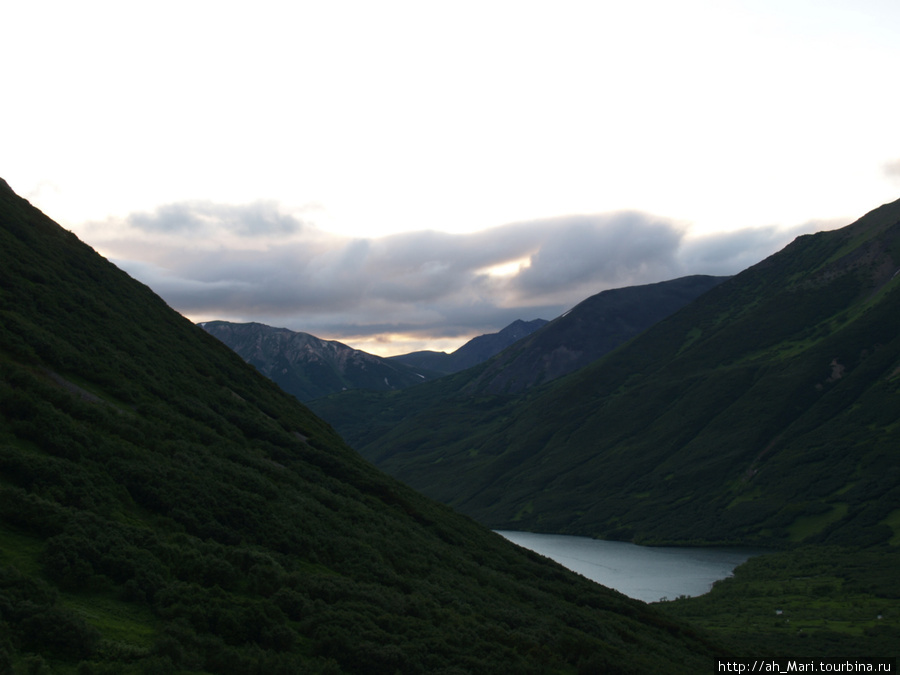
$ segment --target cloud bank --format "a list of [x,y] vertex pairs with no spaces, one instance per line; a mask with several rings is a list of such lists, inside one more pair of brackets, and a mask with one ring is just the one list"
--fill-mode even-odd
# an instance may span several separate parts
[[374,352],[395,353],[428,347],[454,346],[474,335],[496,331],[516,319],[553,318],[587,297],[605,289],[659,281],[689,274],[734,274],[779,249],[799,234],[842,225],[815,221],[795,228],[762,227],[694,237],[686,226],[674,220],[637,211],[555,217],[508,224],[465,235],[423,230],[375,238],[349,238],[326,233],[307,218],[306,212],[286,212],[273,202],[231,205],[208,202],[180,202],[116,220],[88,224],[81,232],[86,240],[130,274],[150,286],[174,308],[194,320],[257,321],[351,343]]

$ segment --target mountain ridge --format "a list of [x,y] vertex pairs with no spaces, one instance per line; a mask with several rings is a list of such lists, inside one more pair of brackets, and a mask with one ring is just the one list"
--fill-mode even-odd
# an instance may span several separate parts
[[380,357],[354,348],[335,340],[325,340],[308,333],[270,326],[256,322],[239,323],[217,320],[199,322],[198,326],[223,342],[261,372],[299,400],[306,402],[341,391],[355,389],[382,391],[406,388],[480,363],[548,322],[540,319],[528,322],[517,320],[497,333],[477,336],[452,353],[422,351],[390,357]]

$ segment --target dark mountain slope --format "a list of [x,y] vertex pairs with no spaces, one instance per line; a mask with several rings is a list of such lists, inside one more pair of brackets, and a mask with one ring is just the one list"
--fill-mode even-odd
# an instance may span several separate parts
[[[378,437],[391,431],[402,419],[455,419],[458,415],[457,403],[475,398],[481,403],[483,395],[519,393],[540,383],[545,383],[583,367],[682,307],[727,278],[696,275],[659,283],[604,291],[588,298],[561,316],[487,360],[468,369],[421,385],[413,393],[350,391],[307,402],[315,412],[338,427],[343,437],[377,463],[396,450],[389,444],[381,447]],[[431,440],[438,444],[449,435],[455,439],[458,435],[452,424],[440,423],[439,436]],[[502,398],[493,401],[483,412],[489,424]],[[425,423],[417,434],[427,437],[431,430]]]
[[537,319],[530,321],[517,320],[497,333],[487,334],[478,336],[469,341],[450,354],[443,352],[423,351],[389,357],[389,360],[405,364],[412,367],[425,369],[441,374],[452,374],[466,369],[483,362],[547,324],[546,320]]
[[[453,395],[451,382],[437,381],[444,390],[425,397],[419,389],[420,407],[406,406],[401,396],[357,398],[351,411],[329,410],[326,417],[367,457],[410,484],[491,526],[653,541],[692,541],[782,544],[805,541],[862,545],[900,541],[900,274],[900,203],[895,201],[841,230],[800,237],[784,250],[715,288],[600,361],[521,397]],[[361,434],[364,419],[369,421],[369,438]]]
[[15,195],[0,180],[0,672],[60,672],[363,673],[696,672],[712,669],[709,644],[652,608],[591,583],[519,548],[378,472],[342,443],[330,428],[219,342],[173,311],[154,295]]
[[326,341],[306,333],[254,323],[241,324],[222,321],[212,321],[199,324],[203,329],[223,342],[262,373],[277,383],[283,389],[303,402],[347,389],[391,390],[403,388],[423,382],[426,378],[409,367],[353,348],[336,341]]
[[504,351],[464,387],[466,392],[501,393],[519,393],[532,386],[555,379],[587,365],[676,311],[727,278],[696,275],[658,283],[603,291],[583,301],[539,331]]

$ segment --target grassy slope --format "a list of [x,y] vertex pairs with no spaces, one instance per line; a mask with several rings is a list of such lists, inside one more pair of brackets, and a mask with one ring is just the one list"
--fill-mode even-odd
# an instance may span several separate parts
[[448,378],[387,397],[355,393],[315,403],[315,409],[334,424],[351,444],[394,476],[492,526],[661,542],[707,542],[783,545],[813,541],[858,545],[899,541],[900,481],[896,467],[900,402],[900,279],[891,277],[900,265],[900,202],[883,207],[843,230],[802,237],[780,253],[711,290],[700,299],[595,364],[521,397],[460,396],[460,381]]
[[361,459],[326,425],[212,337],[166,307],[160,299],[13,194],[0,181],[0,668],[37,671],[49,663],[56,672],[367,672],[696,672],[709,667],[712,648],[704,638],[653,609],[588,582],[520,548],[380,473]]

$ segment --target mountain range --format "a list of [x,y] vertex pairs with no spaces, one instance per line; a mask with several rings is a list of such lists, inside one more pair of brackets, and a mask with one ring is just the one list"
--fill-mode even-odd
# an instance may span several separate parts
[[0,672],[157,673],[483,673],[700,672],[712,669],[714,655],[732,655],[709,633],[591,582],[525,550],[376,470],[346,445],[331,428],[220,342],[169,308],[164,301],[42,214],[0,180]]
[[900,551],[900,203],[882,205],[847,228],[800,237],[783,250],[720,284],[602,357],[562,377],[522,389],[493,383],[492,367],[540,336],[542,330],[480,365],[401,392],[349,391],[311,403],[367,459],[416,488],[493,528],[574,534],[652,544],[764,546],[768,552],[747,561],[705,595],[660,604],[666,614],[707,630],[746,653],[779,655],[781,659],[871,659],[900,650]]
[[552,322],[541,319],[529,321],[517,320],[498,332],[475,337],[451,353],[423,351],[383,358],[355,349],[336,341],[323,340],[312,335],[257,323],[201,322],[200,327],[219,339],[289,393],[306,402],[342,391],[357,389],[384,391],[402,389],[476,366],[490,359],[492,364],[470,386],[489,392],[515,392],[555,378],[586,365],[675,311],[726,278],[697,275],[659,283],[604,291],[585,300]]
[[451,353],[424,351],[384,358],[355,349],[337,341],[322,339],[307,333],[255,323],[236,323],[224,321],[208,321],[197,324],[227,345],[253,366],[299,400],[308,401],[348,389],[387,390],[402,389],[480,363],[545,324],[545,320],[538,319],[528,322],[517,320],[497,333],[478,336]]
[[[547,479],[512,522],[549,531],[590,522],[608,537],[654,539],[654,518],[669,527],[669,540],[770,542],[784,550],[754,557],[706,595],[648,606],[608,590],[521,548],[373,468],[320,419],[225,346],[16,195],[0,179],[0,672],[123,673],[709,673],[742,659],[862,659],[895,655],[900,641],[897,518],[897,320],[898,203],[881,208],[846,230],[801,239],[776,256],[724,283],[599,360],[572,373],[513,395],[464,388],[488,363],[404,391],[343,393],[330,399],[362,404],[378,443],[397,421],[399,454],[427,409],[434,428],[415,431],[437,479],[482,461],[498,483],[518,491],[540,461]],[[603,510],[563,513],[564,487],[590,509],[583,485],[592,482]],[[785,427],[741,466],[744,435],[764,436]],[[491,490],[499,509],[474,503],[486,521],[510,506],[501,488]],[[402,412],[384,407],[382,397],[407,405],[407,392],[422,392],[421,407]],[[728,504],[714,501],[724,487],[738,492]],[[733,537],[716,524],[720,518],[733,527]]]
[[900,201],[879,208],[843,229],[799,237],[785,249],[715,287],[606,356],[566,376],[514,396],[491,393],[504,388],[478,386],[491,378],[492,362],[419,386],[412,392],[349,392],[316,402],[313,408],[369,460],[407,483],[490,526],[663,543],[695,542],[775,546],[814,543],[893,545],[900,543],[900,472],[897,461],[900,424]]

